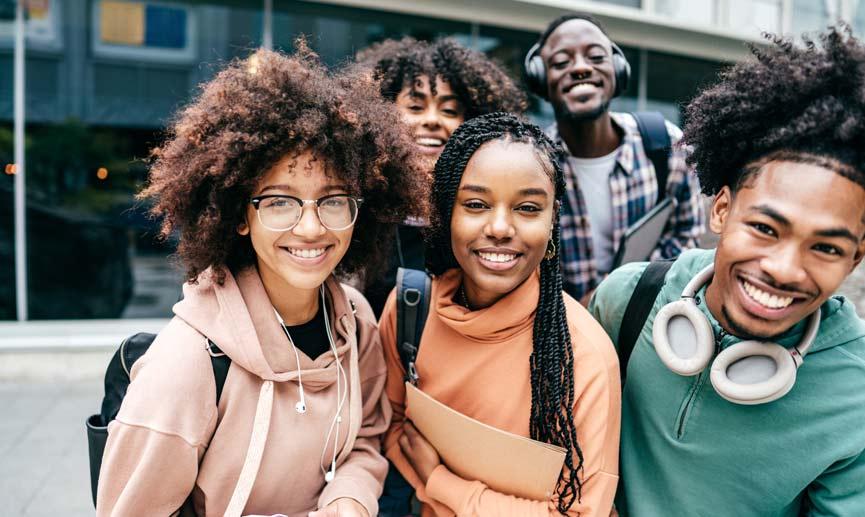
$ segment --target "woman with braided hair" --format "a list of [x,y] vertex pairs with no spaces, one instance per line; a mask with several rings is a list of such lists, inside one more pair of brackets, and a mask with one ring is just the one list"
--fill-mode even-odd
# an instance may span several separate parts
[[564,467],[551,501],[534,501],[496,492],[477,480],[461,478],[442,464],[436,451],[405,417],[405,372],[395,344],[396,295],[390,294],[379,327],[388,367],[387,393],[393,408],[393,420],[385,439],[385,453],[416,491],[425,515],[527,516],[532,515],[609,515],[617,483],[620,398],[620,386],[617,357],[608,337],[580,304],[563,292],[557,249],[559,238],[558,211],[565,188],[562,172],[555,157],[557,149],[540,129],[510,114],[494,113],[470,120],[454,131],[435,167],[426,267],[433,276],[430,309],[420,342],[416,365],[419,389],[452,408],[493,427],[563,447],[567,452]]
[[[500,111],[523,113],[527,107],[526,95],[498,64],[481,52],[467,48],[452,38],[444,38],[428,42],[406,37],[398,40],[390,39],[373,45],[358,53],[356,66],[377,79],[382,98],[394,103],[403,120],[410,129],[416,153],[422,159],[423,173],[431,174],[436,160],[453,132],[465,121],[483,114]],[[388,294],[395,283],[397,267],[423,268],[424,246],[421,234],[422,220],[410,220],[397,228],[395,243],[385,275],[368,286],[365,293],[376,315],[380,313]]]

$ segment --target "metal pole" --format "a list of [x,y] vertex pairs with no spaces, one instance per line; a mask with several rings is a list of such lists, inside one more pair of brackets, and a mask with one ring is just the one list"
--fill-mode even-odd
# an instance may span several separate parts
[[268,50],[273,50],[273,24],[272,20],[273,8],[273,4],[272,0],[264,0],[263,25],[262,47]]
[[16,297],[17,319],[22,322],[28,319],[27,310],[27,285],[25,195],[25,144],[24,140],[25,92],[25,45],[24,0],[18,0],[16,8],[14,62],[14,156],[15,168],[14,191]]

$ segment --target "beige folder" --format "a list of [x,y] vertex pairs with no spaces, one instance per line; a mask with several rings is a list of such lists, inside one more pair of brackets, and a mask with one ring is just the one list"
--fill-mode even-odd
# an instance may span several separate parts
[[547,501],[554,492],[563,465],[566,452],[563,448],[524,437],[495,428],[464,415],[437,401],[407,382],[406,387],[407,415],[416,427],[438,452],[444,464],[454,473],[468,480],[478,480],[497,492],[533,500]]

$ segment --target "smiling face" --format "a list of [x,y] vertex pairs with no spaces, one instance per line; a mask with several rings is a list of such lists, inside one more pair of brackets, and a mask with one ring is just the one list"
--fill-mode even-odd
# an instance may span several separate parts
[[396,105],[406,123],[411,127],[418,152],[429,160],[430,164],[434,164],[452,133],[463,123],[465,110],[449,84],[437,76],[435,84],[435,94],[433,94],[428,77],[424,75],[417,78],[413,89],[411,85],[405,86],[396,99]]
[[[317,289],[334,270],[347,252],[353,232],[353,226],[339,231],[330,230],[321,224],[314,204],[308,203],[304,205],[301,218],[292,229],[284,231],[273,231],[263,226],[253,205],[249,203],[246,213],[246,222],[237,231],[242,235],[249,235],[256,255],[259,272],[268,292],[286,292]],[[326,175],[324,161],[313,157],[310,152],[304,152],[296,156],[290,154],[283,157],[270,168],[259,181],[254,190],[253,196],[269,194],[284,194],[307,200],[314,200],[330,194],[346,194],[347,190],[336,177]]]
[[495,140],[481,146],[470,159],[462,176],[454,204],[450,227],[453,254],[464,273],[464,286],[470,305],[475,308],[487,307],[519,286],[538,268],[550,239],[556,203],[553,184],[534,147],[529,144]]
[[762,166],[734,195],[727,186],[718,194],[713,204],[710,223],[712,231],[720,234],[715,261],[715,274],[706,296],[709,309],[725,329],[740,337],[767,338],[781,334],[816,310],[840,285],[865,255],[865,188],[833,171],[813,164],[784,161],[772,161]]
[[609,38],[596,26],[587,20],[574,19],[563,23],[552,32],[541,50],[541,57],[546,65],[548,97],[558,115],[579,120],[594,120],[608,110],[615,87],[615,73],[612,60],[612,49]]

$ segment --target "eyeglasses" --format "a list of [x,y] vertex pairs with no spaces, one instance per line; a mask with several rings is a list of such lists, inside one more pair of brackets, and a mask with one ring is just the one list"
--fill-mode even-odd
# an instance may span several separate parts
[[304,200],[290,195],[264,195],[253,197],[250,201],[256,210],[261,224],[266,228],[273,231],[288,231],[295,227],[302,217],[304,205],[311,203],[316,205],[316,212],[321,224],[328,229],[334,231],[344,230],[352,226],[357,218],[359,205],[363,202],[363,198],[355,198],[345,194],[326,195],[316,200]]

